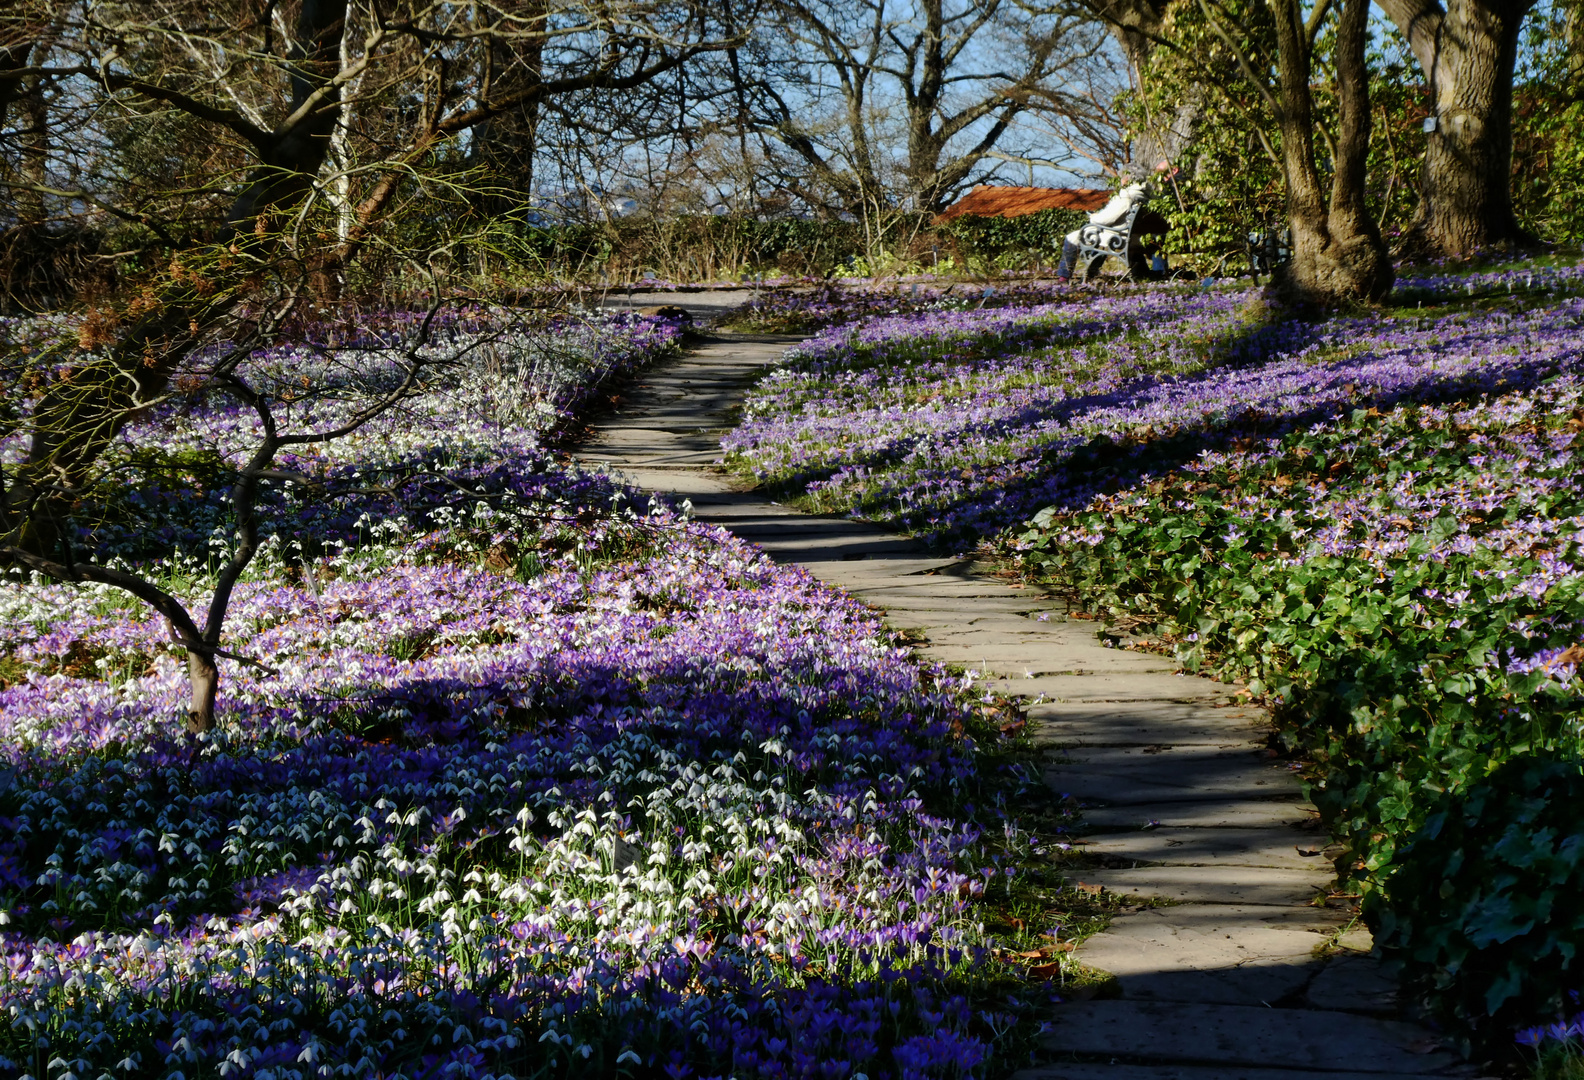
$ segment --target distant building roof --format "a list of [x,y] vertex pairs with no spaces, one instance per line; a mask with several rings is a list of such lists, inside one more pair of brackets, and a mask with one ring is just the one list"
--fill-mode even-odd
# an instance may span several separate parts
[[965,215],[992,217],[1015,217],[1053,209],[1093,212],[1103,207],[1111,197],[1111,192],[1097,189],[1021,187],[978,185],[968,194],[938,215],[937,220],[948,220]]

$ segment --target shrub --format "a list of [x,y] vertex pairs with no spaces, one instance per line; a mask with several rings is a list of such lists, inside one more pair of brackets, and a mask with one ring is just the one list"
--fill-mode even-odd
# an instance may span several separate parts
[[1364,910],[1381,948],[1402,966],[1406,985],[1426,1000],[1448,1026],[1469,1042],[1491,1046],[1507,1043],[1514,1028],[1537,1017],[1560,1014],[1584,979],[1579,943],[1584,941],[1584,761],[1524,755],[1509,759],[1480,784],[1444,794],[1384,877],[1381,890],[1367,895]]

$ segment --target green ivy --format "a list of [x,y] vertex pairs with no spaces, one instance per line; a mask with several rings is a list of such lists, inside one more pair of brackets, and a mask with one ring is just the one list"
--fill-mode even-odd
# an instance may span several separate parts
[[[1442,543],[1460,531],[1473,536],[1523,519],[1565,520],[1584,512],[1577,490],[1568,484],[1526,506],[1510,505],[1474,521],[1443,515],[1420,521],[1409,545],[1385,561],[1314,551],[1306,537],[1332,523],[1311,499],[1317,484],[1339,497],[1364,498],[1411,483],[1437,490],[1473,487],[1489,464],[1481,455],[1503,437],[1498,425],[1481,444],[1443,420],[1427,421],[1418,407],[1386,413],[1360,409],[1342,422],[1284,436],[1262,456],[1210,459],[1192,471],[1172,471],[1176,462],[1193,459],[1194,438],[1128,447],[1097,444],[1068,467],[1089,469],[1097,487],[1113,476],[1160,475],[1127,498],[1072,512],[1043,511],[1022,536],[1027,567],[1109,617],[1152,626],[1191,671],[1246,681],[1252,692],[1275,701],[1283,740],[1308,761],[1307,790],[1343,847],[1336,869],[1373,898],[1369,911],[1390,947],[1409,950],[1424,979],[1457,989],[1461,1017],[1475,1017],[1478,995],[1496,994],[1481,967],[1462,967],[1448,944],[1423,938],[1425,905],[1473,903],[1461,877],[1442,894],[1430,868],[1404,873],[1401,860],[1431,859],[1433,820],[1449,803],[1514,775],[1504,764],[1525,757],[1572,760],[1584,757],[1579,692],[1541,670],[1523,672],[1503,659],[1571,645],[1584,618],[1584,586],[1565,578],[1537,598],[1509,588],[1540,570],[1538,558],[1479,545],[1462,554]],[[1541,983],[1486,998],[1487,1015],[1505,1018],[1550,1001],[1565,979],[1545,975]],[[1537,414],[1530,422],[1570,432],[1576,416]],[[1584,469],[1584,446],[1575,446],[1561,473]],[[1577,542],[1563,537],[1559,557],[1575,558]],[[1583,846],[1582,817],[1567,827]],[[1499,863],[1469,872],[1500,877]],[[1387,911],[1400,911],[1405,922],[1387,923]],[[1066,536],[1098,537],[1098,543],[1072,542]],[[1571,885],[1584,905],[1584,882]]]
[[1402,964],[1406,981],[1447,1025],[1473,1043],[1505,1041],[1515,1029],[1536,1019],[1575,1010],[1570,996],[1584,986],[1584,959],[1578,952],[1584,937],[1584,763],[1577,759],[1561,761],[1526,754],[1513,757],[1469,790],[1442,794],[1383,880],[1385,888],[1366,897],[1366,911],[1377,928],[1376,942]]
[[1575,245],[1584,239],[1584,58],[1580,55],[1584,8],[1578,0],[1554,0],[1538,5],[1528,21],[1514,96],[1513,201],[1521,222],[1544,240]]

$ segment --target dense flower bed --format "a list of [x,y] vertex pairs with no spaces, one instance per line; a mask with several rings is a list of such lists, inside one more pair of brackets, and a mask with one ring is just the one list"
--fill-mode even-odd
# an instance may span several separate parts
[[[159,621],[119,592],[13,578],[0,587],[0,1067],[3,1075],[460,1076],[954,1077],[980,1074],[1015,1032],[1019,1003],[983,993],[1007,969],[989,953],[976,906],[1008,883],[999,860],[1017,837],[975,751],[960,682],[911,663],[865,608],[730,538],[631,497],[602,476],[571,472],[540,449],[533,417],[492,415],[461,379],[409,403],[400,419],[292,463],[320,480],[313,498],[287,484],[269,506],[275,536],[240,587],[229,622],[216,732],[182,737],[184,670]],[[207,490],[188,487],[142,503],[135,523],[105,511],[84,532],[143,560],[221,524]],[[216,400],[148,417],[124,446],[226,461],[246,435],[244,414]],[[202,559],[150,565],[181,595],[202,596],[207,578]],[[306,402],[299,420],[327,419],[341,404]],[[142,523],[174,521],[157,543],[138,543]],[[182,499],[210,511],[175,514]]]
[[[1029,561],[1114,611],[1156,624],[1190,665],[1250,678],[1253,690],[1285,700],[1325,691],[1345,675],[1349,684],[1331,704],[1345,747],[1317,746],[1316,796],[1352,843],[1362,871],[1388,865],[1396,842],[1419,822],[1409,810],[1423,784],[1483,775],[1489,756],[1509,749],[1490,740],[1491,726],[1514,724],[1528,732],[1521,741],[1576,748],[1578,644],[1584,612],[1584,570],[1577,562],[1584,521],[1578,433],[1584,398],[1578,372],[1468,405],[1362,407],[1279,437],[1248,440],[1247,447],[1205,451],[1175,472],[1089,501],[1081,509],[1044,511],[1024,539]],[[1407,756],[1403,741],[1423,738],[1432,757]],[[1360,709],[1374,718],[1349,732]],[[1445,733],[1428,739],[1421,724]]]
[[761,382],[747,404],[742,424],[723,441],[730,461],[775,485],[803,495],[815,510],[861,514],[957,547],[994,535],[1046,505],[1078,506],[1129,469],[1159,469],[1193,457],[1202,447],[1269,428],[1313,423],[1361,401],[1385,406],[1534,384],[1578,362],[1578,301],[1567,301],[1526,311],[1342,319],[1320,324],[1272,321],[1251,292],[1158,292],[1007,311],[898,316],[827,331],[794,351],[787,366]]
[[1295,325],[1259,326],[1259,309],[1242,293],[1160,291],[1036,307],[895,316],[826,331],[791,352],[788,364],[762,381],[748,400],[741,425],[723,441],[731,462],[776,486],[807,494],[812,509],[859,514],[913,531],[940,542],[960,545],[1021,520],[1053,498],[1053,467],[1074,448],[1106,430],[1158,422],[1174,397],[1175,380],[1211,365],[1239,363],[1277,347],[1296,348],[1313,338],[1309,329]]
[[833,327],[890,315],[948,311],[966,311],[1028,306],[1071,299],[1076,290],[1064,283],[1002,281],[992,284],[936,279],[894,282],[884,287],[858,278],[800,286],[771,288],[716,320],[722,325],[735,330],[797,334],[810,334]]
[[[243,371],[250,385],[269,401],[276,428],[283,434],[335,430],[399,379],[410,350],[430,368],[421,391],[343,438],[285,447],[273,462],[279,473],[300,476],[300,483],[268,482],[260,500],[265,533],[313,545],[357,535],[360,519],[378,520],[419,499],[428,515],[464,494],[453,489],[458,480],[496,492],[510,465],[497,451],[503,438],[519,448],[554,443],[574,425],[609,383],[676,351],[683,329],[673,321],[620,314],[586,314],[538,323],[499,309],[468,307],[437,312],[378,312],[353,326],[312,324],[300,328],[300,343],[254,352]],[[182,554],[205,562],[211,546],[226,544],[230,489],[237,469],[254,452],[263,424],[255,411],[233,398],[203,391],[176,394],[125,427],[104,456],[77,519],[84,551],[135,558]],[[75,331],[58,319],[15,321],[0,328],[9,343],[29,347],[8,355],[48,362],[50,340]],[[19,462],[27,446],[26,411],[21,425],[0,443],[0,465]],[[176,382],[204,386],[202,374],[222,345],[194,356]],[[543,465],[515,469],[525,483]],[[34,385],[14,374],[7,385]]]
[[[1466,792],[1518,753],[1575,763],[1583,757],[1584,543],[1584,269],[1512,270],[1404,280],[1421,297],[1391,312],[1285,325],[1259,316],[1237,294],[1143,294],[1014,313],[897,316],[826,331],[760,387],[742,426],[725,441],[737,461],[824,509],[865,514],[954,544],[999,537],[1036,577],[1072,591],[1085,608],[1151,631],[1192,668],[1240,679],[1275,702],[1294,748],[1311,762],[1311,793],[1347,850],[1338,868],[1373,894],[1370,918],[1454,1025],[1481,1036],[1540,1018],[1521,1014],[1526,1003],[1561,1000],[1584,981],[1576,942],[1550,932],[1531,895],[1512,895],[1513,875],[1481,870],[1471,849],[1457,887],[1431,863],[1393,885],[1397,853],[1414,837],[1420,851],[1438,851],[1424,830],[1440,791]],[[1576,889],[1577,841],[1564,832],[1501,842],[1511,859],[1545,849],[1558,896]],[[1414,883],[1432,880],[1440,894],[1408,895]]]

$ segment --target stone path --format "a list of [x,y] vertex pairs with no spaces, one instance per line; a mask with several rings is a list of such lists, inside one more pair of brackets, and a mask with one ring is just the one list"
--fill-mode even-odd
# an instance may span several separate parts
[[1342,904],[1325,902],[1332,879],[1325,841],[1290,769],[1267,756],[1264,714],[1238,702],[1232,686],[1181,675],[1166,658],[1102,644],[1095,623],[1066,619],[1061,603],[1034,591],[985,576],[866,523],[800,514],[738,487],[712,465],[746,384],[777,360],[791,338],[714,338],[636,381],[576,455],[587,464],[608,464],[642,487],[691,499],[696,517],[726,526],[783,562],[795,563],[885,612],[891,625],[922,637],[921,655],[985,671],[999,690],[1027,699],[1031,731],[1050,756],[1047,782],[1085,806],[1085,854],[1095,868],[1077,873],[1082,883],[1137,897],[1167,897],[1170,906],[1134,905],[1078,950],[1081,963],[1116,975],[1119,997],[1063,1004],[1053,1015],[1046,1045],[1054,1064],[1019,1074],[1025,1080],[1372,1080],[1473,1075],[1423,1029],[1394,1019],[1394,990],[1367,956],[1368,933],[1348,925]]

